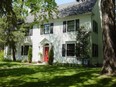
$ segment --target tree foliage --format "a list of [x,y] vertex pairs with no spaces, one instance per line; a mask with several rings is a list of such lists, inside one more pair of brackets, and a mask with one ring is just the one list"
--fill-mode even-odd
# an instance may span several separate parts
[[81,27],[81,28],[77,30],[77,38],[76,36],[77,42],[77,57],[81,58],[85,58],[89,57],[89,48],[88,50],[89,46],[88,48],[89,44],[90,30],[89,32],[86,28],[85,30],[85,27]]
[[53,46],[52,46],[49,53],[49,57],[48,64],[52,65],[53,64],[54,56],[54,51]]
[[15,56],[16,48],[17,43],[20,42],[20,41],[24,35],[24,31],[26,31],[24,27],[25,26],[24,21],[26,17],[27,17],[29,13],[30,14],[34,15],[34,23],[40,22],[40,23],[44,21],[48,21],[46,20],[49,19],[53,17],[52,15],[54,15],[51,13],[56,12],[56,5],[55,0],[1,0],[0,3],[0,16],[1,16],[0,20],[2,20],[0,24],[1,25],[0,28],[1,33],[0,40],[0,42],[1,46],[4,42],[4,44],[9,46],[12,50],[12,54],[14,62],[16,60]]
[[29,47],[28,54],[28,62],[31,63],[32,61],[32,47]]

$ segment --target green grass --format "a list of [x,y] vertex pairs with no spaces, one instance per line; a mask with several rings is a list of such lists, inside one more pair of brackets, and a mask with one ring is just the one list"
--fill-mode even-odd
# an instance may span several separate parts
[[52,66],[47,65],[45,66],[39,65],[33,66],[35,65],[28,65],[15,62],[0,62],[0,87],[116,87],[116,77],[107,76],[103,76],[99,75],[100,69],[101,68],[91,68],[75,67]]

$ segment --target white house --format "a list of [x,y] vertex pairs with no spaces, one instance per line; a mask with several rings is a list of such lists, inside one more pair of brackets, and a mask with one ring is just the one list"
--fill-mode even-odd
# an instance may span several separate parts
[[[83,2],[79,1],[80,2],[74,2],[66,4],[60,5],[58,9],[59,9],[59,18],[54,18],[56,19],[49,20],[49,22],[44,24],[44,28],[43,29],[35,27],[34,25],[32,30],[31,28],[31,35],[26,37],[25,41],[17,47],[17,51],[16,58],[22,60],[24,57],[27,58],[27,54],[29,46],[32,46],[32,55],[33,53],[32,60],[33,62],[42,61],[46,62],[48,61],[47,57],[50,49],[52,45],[54,48],[54,62],[65,63],[76,63],[80,64],[81,62],[81,61],[76,59],[75,51],[75,47],[77,42],[76,39],[77,29],[78,29],[82,26],[83,26],[89,31],[91,31],[90,38],[90,47],[88,48],[90,51],[89,56],[90,54],[90,63],[95,64],[99,63],[100,65],[102,62],[103,57],[102,46],[102,39],[101,20],[101,15],[100,4],[100,0],[83,0]],[[28,22],[32,22],[33,16],[29,16],[27,19]],[[39,54],[42,54],[42,58],[41,58]]]

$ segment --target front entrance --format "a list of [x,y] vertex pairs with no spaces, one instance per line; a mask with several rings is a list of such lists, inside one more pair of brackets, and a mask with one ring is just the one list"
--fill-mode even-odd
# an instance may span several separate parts
[[49,53],[49,47],[46,47],[45,45],[44,50],[44,62],[48,62],[49,58],[48,59]]

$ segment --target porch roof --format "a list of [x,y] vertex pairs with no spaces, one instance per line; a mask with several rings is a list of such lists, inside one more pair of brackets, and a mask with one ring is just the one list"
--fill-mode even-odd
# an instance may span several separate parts
[[48,39],[44,38],[44,39],[40,41],[41,46],[42,45],[49,44],[51,43]]

